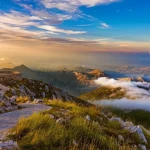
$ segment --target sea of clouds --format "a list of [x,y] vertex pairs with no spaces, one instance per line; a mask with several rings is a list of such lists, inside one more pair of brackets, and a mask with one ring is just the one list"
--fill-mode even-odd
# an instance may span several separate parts
[[[96,80],[95,81],[96,84],[103,86],[110,86],[115,88],[116,87],[120,87],[126,90],[127,93],[125,94],[129,97],[131,97],[131,100],[130,98],[126,98],[113,100],[105,100],[95,101],[94,104],[99,104],[105,106],[111,106],[123,109],[141,109],[150,111],[150,83],[144,82],[133,82],[121,81],[104,77],[103,77]],[[139,88],[139,87],[143,87],[143,88]],[[144,87],[146,89],[143,89]]]

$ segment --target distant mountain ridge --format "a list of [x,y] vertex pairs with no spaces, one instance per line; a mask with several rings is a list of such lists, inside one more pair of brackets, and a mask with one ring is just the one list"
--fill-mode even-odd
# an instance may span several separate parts
[[83,93],[87,92],[91,90],[96,86],[94,82],[94,80],[100,77],[106,76],[106,75],[102,70],[98,69],[92,69],[84,67],[78,66],[80,67],[70,68],[69,70],[65,68],[63,68],[56,70],[47,71],[33,70],[24,65],[20,65],[11,69],[13,71],[18,71],[22,73],[24,78],[39,80],[43,81],[44,82],[51,83],[51,84],[56,86],[57,87],[65,89],[65,90],[74,95],[77,96]]
[[2,62],[4,63],[0,63],[0,69],[7,68],[14,68],[15,66],[16,65],[10,62]]
[[22,65],[14,67],[15,68],[12,68],[13,71],[17,71],[22,73],[23,75],[23,77],[33,79],[37,79],[38,81],[39,78],[38,73],[35,71],[22,64]]

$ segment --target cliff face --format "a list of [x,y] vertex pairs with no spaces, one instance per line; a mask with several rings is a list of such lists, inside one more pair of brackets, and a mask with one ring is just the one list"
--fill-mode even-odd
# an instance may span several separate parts
[[94,85],[95,84],[94,81],[95,80],[100,77],[106,77],[106,74],[102,71],[98,69],[94,69],[96,70],[93,70],[89,72],[85,73],[75,72],[74,73],[76,77],[78,82],[84,85]]
[[133,78],[127,77],[125,78],[118,78],[119,81],[129,82],[133,82],[131,81],[136,82],[145,82],[143,78],[141,77]]

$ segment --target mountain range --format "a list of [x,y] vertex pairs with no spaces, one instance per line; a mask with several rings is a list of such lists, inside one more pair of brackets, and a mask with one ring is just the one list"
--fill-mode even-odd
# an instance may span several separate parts
[[[91,68],[80,66],[75,66],[67,68],[63,66],[55,69],[45,69],[39,70],[31,69],[28,67],[24,65],[22,65],[11,68],[9,68],[15,65],[10,65],[14,63],[6,63],[7,65],[3,65],[3,67],[5,66],[5,68],[3,68],[3,70],[7,70],[18,71],[22,73],[24,78],[39,80],[43,81],[44,82],[50,83],[55,86],[59,88],[61,88],[67,91],[71,94],[75,96],[79,96],[83,94],[91,91],[99,87],[95,84],[94,80],[98,79],[100,77],[106,77],[118,79],[126,82],[127,81],[131,81],[142,82],[146,81],[147,83],[149,80],[149,78],[144,76],[136,77],[138,76],[132,77],[132,74],[126,74],[122,72],[117,72],[120,70],[113,71],[109,70],[105,70],[103,71],[99,69],[95,68]],[[133,69],[133,67],[122,67],[128,70]]]
[[31,69],[24,65],[22,65],[12,68],[3,68],[3,70],[6,70],[17,71],[21,72],[24,78],[39,80],[43,81],[44,82],[50,83],[55,86],[61,88],[62,88],[72,94],[72,95],[79,96],[79,95],[84,93],[90,91],[96,87],[94,80],[100,77],[108,76],[101,70],[99,69],[94,69],[82,67],[76,67],[71,69],[61,68],[57,70],[51,70],[47,71],[35,70]]
[[5,68],[14,68],[15,66],[16,65],[10,62],[2,62],[4,63],[0,63],[0,69]]

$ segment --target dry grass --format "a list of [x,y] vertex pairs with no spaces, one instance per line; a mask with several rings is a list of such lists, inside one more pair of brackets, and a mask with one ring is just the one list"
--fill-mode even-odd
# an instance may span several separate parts
[[[78,106],[76,103],[57,101],[57,100],[47,102],[48,105],[52,106],[51,110],[46,111],[36,114],[34,114],[27,118],[21,118],[15,127],[11,131],[10,137],[15,140],[17,140],[21,149],[26,150],[95,150],[99,149],[104,150],[133,150],[135,149],[126,143],[119,145],[116,137],[112,135],[111,136],[105,132],[103,124],[107,129],[107,126],[115,128],[116,132],[121,129],[117,125],[117,129],[115,124],[106,124],[106,120],[101,122],[98,118],[101,116],[101,109],[94,107],[88,107]],[[56,120],[61,117],[64,119],[64,123],[57,123]],[[88,115],[92,118],[89,122],[84,117]],[[55,119],[51,119],[50,114],[54,115]]]
[[27,96],[19,96],[16,100],[17,103],[25,103],[31,99]]

